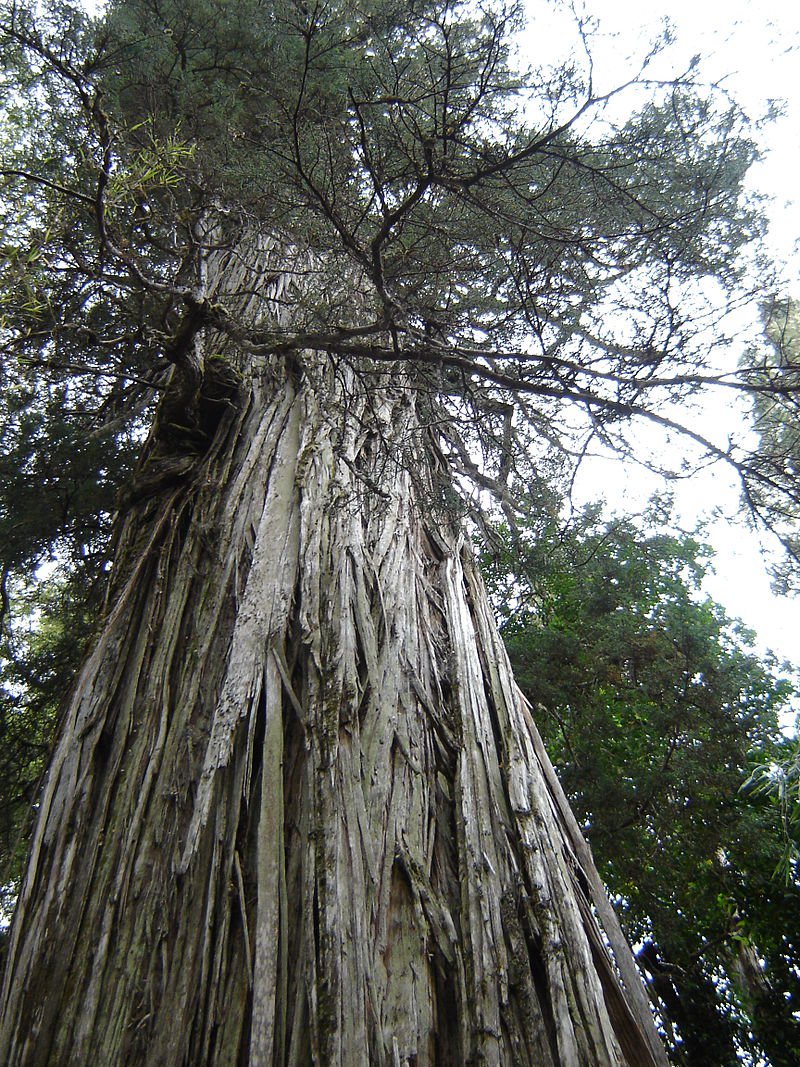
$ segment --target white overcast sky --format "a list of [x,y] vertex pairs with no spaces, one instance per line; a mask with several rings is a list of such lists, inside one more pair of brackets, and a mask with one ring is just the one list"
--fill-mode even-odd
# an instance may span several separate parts
[[[677,38],[667,54],[674,72],[686,67],[694,56],[700,56],[699,73],[711,82],[721,80],[754,121],[764,115],[770,101],[781,102],[784,114],[757,134],[766,156],[752,171],[752,187],[770,198],[770,252],[782,265],[788,291],[800,295],[800,4],[775,0],[628,0],[576,0],[575,7],[597,19],[599,34],[593,45],[596,82],[610,86],[634,71],[625,57],[642,54],[667,17]],[[769,547],[770,539],[749,533],[744,526],[722,518],[710,525],[707,537],[716,550],[715,574],[707,579],[706,591],[758,633],[760,648],[768,647],[782,657],[800,664],[800,598],[774,597],[761,555],[761,545]],[[622,513],[637,510],[657,484],[612,462],[596,462],[578,485],[579,495],[588,500],[602,495],[609,507]],[[730,475],[718,468],[713,474],[680,486],[675,496],[683,525],[689,526],[717,505],[730,515],[736,511],[738,497]],[[531,60],[546,34],[539,16],[531,42]],[[531,10],[542,12],[541,0],[531,0]]]

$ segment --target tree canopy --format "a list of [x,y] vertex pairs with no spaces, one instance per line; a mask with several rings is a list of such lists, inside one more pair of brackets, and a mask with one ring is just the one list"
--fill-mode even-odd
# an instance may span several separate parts
[[[682,421],[674,402],[707,385],[751,389],[756,379],[713,357],[723,338],[712,326],[722,304],[744,300],[751,286],[738,253],[758,237],[761,221],[742,189],[754,153],[746,118],[724,94],[704,85],[695,66],[665,81],[649,74],[653,58],[668,42],[658,41],[623,85],[598,90],[588,27],[578,24],[578,53],[524,66],[514,49],[519,11],[501,4],[391,3],[154,3],[126,0],[96,22],[68,4],[43,15],[15,2],[4,16],[9,126],[17,143],[4,162],[7,344],[28,366],[92,384],[95,414],[142,411],[172,364],[192,378],[190,336],[208,326],[258,354],[282,353],[288,359],[315,348],[387,375],[398,360],[414,366],[451,466],[505,496],[516,470],[523,486],[534,462],[554,446],[574,458],[598,438],[628,449],[625,427],[641,416],[669,431]],[[214,252],[243,250],[266,238],[291,251],[304,298],[280,326],[259,324],[257,293],[206,293],[203,280]],[[681,431],[704,453],[733,462],[748,487],[763,476],[741,443],[708,441],[685,419]]]

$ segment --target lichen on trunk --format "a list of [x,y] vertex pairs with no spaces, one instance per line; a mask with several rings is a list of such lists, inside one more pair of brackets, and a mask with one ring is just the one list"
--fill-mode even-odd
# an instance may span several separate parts
[[1,1061],[8,1064],[287,1065],[630,1065],[665,1064],[638,974],[514,680],[464,533],[437,501],[441,462],[410,371],[399,364],[370,368],[318,353],[289,369],[281,359],[236,354],[242,378],[209,440],[172,477],[131,499],[119,526],[111,605],[99,640],[77,681],[42,797],[31,861],[15,917],[4,996]]

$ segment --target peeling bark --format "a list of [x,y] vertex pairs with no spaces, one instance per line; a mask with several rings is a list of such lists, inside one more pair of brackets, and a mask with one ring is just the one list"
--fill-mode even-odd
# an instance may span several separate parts
[[102,634],[78,680],[44,790],[30,864],[15,916],[6,978],[0,1062],[11,1065],[116,1064],[174,1067],[492,1064],[523,1067],[665,1064],[639,976],[510,670],[481,582],[463,537],[433,505],[435,453],[402,368],[383,369],[370,389],[345,364],[309,357],[300,375],[274,360],[243,362],[238,401],[225,409],[210,449],[180,467],[180,475],[131,503],[120,528],[113,598]]

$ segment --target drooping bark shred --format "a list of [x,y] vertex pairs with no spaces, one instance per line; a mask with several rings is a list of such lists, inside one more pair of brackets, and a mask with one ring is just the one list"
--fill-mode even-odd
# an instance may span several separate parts
[[[665,1063],[639,977],[512,675],[469,549],[436,502],[436,454],[406,372],[397,365],[375,377],[339,361],[309,356],[300,369],[231,352],[244,373],[241,395],[185,478],[132,505],[120,522],[112,606],[67,712],[43,796],[31,860],[15,918],[5,987],[1,1063],[16,1065],[392,1065],[643,1065]],[[217,267],[230,291],[257,288],[252,260]],[[271,279],[272,313],[287,282]]]

